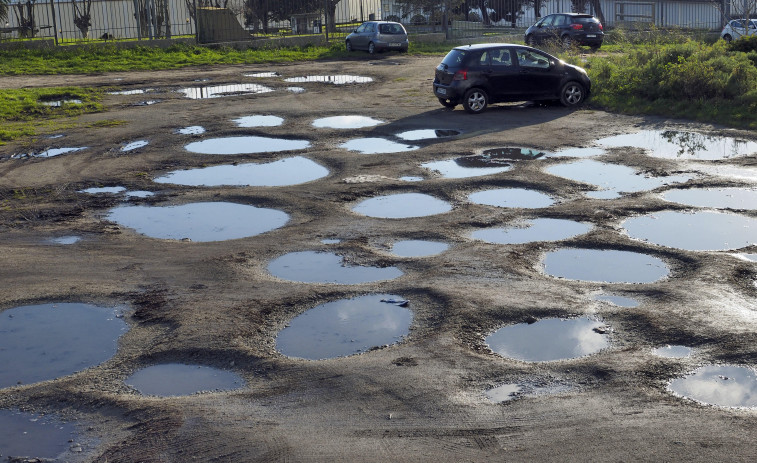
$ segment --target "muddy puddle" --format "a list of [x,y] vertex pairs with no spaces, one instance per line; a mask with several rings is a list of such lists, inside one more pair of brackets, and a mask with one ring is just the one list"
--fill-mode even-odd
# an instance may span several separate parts
[[297,156],[283,159],[268,163],[247,163],[231,165],[223,165],[184,170],[173,171],[163,176],[154,179],[155,183],[160,183],[193,186],[281,186],[294,185],[309,182],[326,176],[330,173],[326,168],[306,158]]
[[424,257],[437,255],[449,249],[449,245],[446,243],[434,241],[416,240],[405,240],[394,242],[391,248],[391,253],[400,257]]
[[725,407],[737,408],[742,407],[757,408],[757,375],[753,368],[733,365],[705,365],[680,378],[672,380],[667,388],[675,394],[701,403]]
[[593,354],[609,346],[608,329],[604,323],[587,318],[564,319],[553,318],[540,320],[530,324],[526,323],[502,327],[485,338],[485,342],[492,351],[504,357],[531,362],[541,362],[573,359]]
[[600,294],[594,297],[595,300],[600,301],[607,302],[616,306],[630,308],[634,308],[640,305],[639,301],[633,298],[611,294]]
[[113,195],[124,193],[127,189],[122,186],[113,186],[111,187],[93,187],[81,190],[79,190],[80,193],[95,194],[115,194]]
[[284,121],[284,119],[280,117],[271,115],[250,115],[231,120],[237,125],[235,126],[245,128],[262,127],[274,127],[282,125]]
[[77,105],[82,104],[82,100],[76,99],[60,99],[58,100],[50,100],[40,101],[40,105],[41,104],[45,106],[56,107],[62,107],[66,105]]
[[528,148],[508,147],[503,147],[484,150],[480,156],[482,162],[515,161],[525,161],[538,159],[546,155],[547,153],[537,150]]
[[668,247],[693,251],[717,251],[738,249],[757,244],[757,219],[737,214],[731,213],[708,211],[687,212],[673,211],[662,211],[651,214],[626,219],[621,225],[632,238]]
[[531,209],[548,207],[554,204],[555,200],[546,194],[532,190],[517,188],[503,188],[499,189],[485,190],[473,193],[467,196],[469,201],[477,204],[507,208],[526,208]]
[[272,88],[257,84],[229,84],[225,85],[203,86],[180,89],[179,92],[184,94],[188,99],[205,99],[256,94],[268,93],[275,91]]
[[743,188],[713,188],[709,189],[697,188],[690,189],[678,189],[666,191],[661,196],[667,201],[673,202],[694,207],[740,210],[757,210],[757,189]]
[[606,154],[605,150],[600,148],[586,147],[574,147],[570,148],[566,148],[553,153],[548,156],[553,157],[562,157],[583,158],[599,156]]
[[205,128],[201,126],[188,126],[177,130],[176,133],[184,135],[200,135],[206,132]]
[[308,283],[344,284],[348,285],[395,279],[403,275],[402,271],[395,267],[378,267],[351,265],[340,256],[334,253],[311,251],[302,251],[285,254],[272,260],[268,265],[267,269],[271,275],[285,280]]
[[249,73],[243,74],[245,77],[264,78],[278,77],[281,75],[277,72],[273,71],[263,71],[259,72]]
[[543,264],[545,272],[551,276],[567,279],[609,283],[651,283],[665,278],[669,273],[669,268],[661,259],[648,255],[629,251],[566,248],[548,252],[544,257]]
[[121,147],[121,151],[123,152],[127,152],[135,150],[143,147],[148,145],[150,143],[146,140],[136,140],[138,141],[131,142]]
[[138,233],[154,238],[205,242],[229,240],[254,236],[282,227],[289,221],[289,215],[282,211],[228,202],[200,202],[182,205],[168,206],[149,206],[129,205],[119,206],[110,210],[105,219],[133,229]]
[[127,324],[121,319],[119,310],[82,303],[48,303],[16,307],[0,312],[0,388],[54,379],[74,373],[99,364],[111,358],[116,352],[118,338],[127,331]]
[[51,148],[41,152],[29,154],[29,156],[33,157],[48,158],[79,151],[86,149],[86,147],[64,147],[60,148]]
[[154,365],[138,370],[126,379],[125,383],[143,395],[147,395],[164,397],[190,395],[202,392],[215,392],[232,390],[244,387],[245,383],[243,379],[234,372],[201,365],[194,365],[179,363],[167,363]]
[[356,213],[370,217],[379,218],[387,218],[396,219],[403,218],[424,217],[448,212],[452,210],[452,206],[447,202],[426,194],[416,193],[403,193],[376,197],[365,200],[356,205],[351,209]]
[[373,82],[373,78],[353,75],[308,75],[310,76],[305,76],[289,78],[284,79],[285,82],[292,83],[325,83],[337,85],[341,85],[361,83],[368,83]]
[[402,140],[413,141],[433,139],[454,137],[460,134],[461,132],[457,130],[447,129],[419,129],[417,130],[413,130],[402,132],[395,135]]
[[373,294],[354,298],[334,301],[317,306],[292,319],[276,338],[276,349],[285,356],[313,360],[327,359],[352,355],[368,351],[373,348],[394,344],[400,341],[408,335],[413,318],[412,311],[407,308],[408,302],[399,296],[388,294]]
[[296,140],[254,136],[239,136],[233,137],[213,138],[191,143],[184,147],[187,151],[200,154],[215,154],[222,155],[249,154],[298,150],[305,149],[310,147],[310,142],[306,140]]
[[677,359],[688,358],[692,356],[694,351],[692,348],[686,346],[678,345],[666,345],[653,349],[652,352],[653,354],[660,357],[667,358]]
[[377,138],[364,138],[351,140],[340,145],[340,147],[351,151],[356,151],[362,154],[382,154],[403,152],[417,150],[418,146],[404,144],[381,138]]
[[[74,424],[64,422],[52,415],[37,413],[30,413],[12,410],[0,410],[0,458],[4,461],[42,462],[47,461],[65,461],[74,454],[68,452],[82,452],[82,447],[77,442],[78,436]],[[29,459],[17,460],[12,459],[25,457]]]
[[343,116],[336,116],[321,118],[314,120],[312,125],[317,128],[350,129],[356,129],[376,126],[385,123],[385,121],[366,116],[354,115],[345,115]]
[[82,237],[74,235],[69,235],[67,236],[62,236],[49,239],[47,242],[51,244],[64,245],[71,245],[76,243],[82,240]]
[[719,160],[745,156],[757,153],[757,142],[736,139],[732,137],[712,136],[694,132],[671,130],[644,130],[635,133],[618,135],[597,140],[596,143],[602,146],[614,148],[626,147],[643,148],[649,156],[668,159]]
[[421,165],[421,167],[437,172],[443,177],[454,179],[475,177],[495,174],[509,171],[512,167],[508,164],[496,166],[486,164],[479,166],[466,166],[466,161],[461,161],[461,158],[428,162]]
[[540,241],[560,241],[584,234],[592,230],[592,225],[563,219],[542,218],[525,221],[512,227],[483,229],[474,231],[470,236],[474,239],[499,244],[521,244]]

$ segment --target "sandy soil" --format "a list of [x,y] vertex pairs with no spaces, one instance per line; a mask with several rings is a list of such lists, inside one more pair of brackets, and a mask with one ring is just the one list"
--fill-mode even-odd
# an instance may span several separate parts
[[[757,267],[726,252],[687,252],[630,239],[620,228],[622,219],[671,207],[654,192],[634,193],[612,201],[586,198],[591,186],[546,174],[544,168],[567,160],[551,157],[515,163],[507,173],[467,179],[445,179],[419,166],[425,162],[477,154],[494,147],[523,147],[552,152],[568,147],[590,147],[597,138],[648,128],[672,127],[755,138],[754,134],[686,122],[623,116],[587,109],[572,112],[557,106],[497,105],[477,117],[440,107],[430,90],[437,58],[356,55],[354,60],[286,65],[234,66],[82,76],[1,78],[0,87],[87,85],[158,90],[144,95],[108,95],[105,113],[83,116],[64,138],[24,140],[0,147],[0,310],[42,302],[86,302],[127,306],[128,333],[121,338],[117,355],[101,365],[59,379],[0,390],[0,408],[33,410],[56,414],[81,424],[84,452],[65,454],[64,460],[101,462],[380,461],[752,461],[757,453],[755,411],[703,405],[668,393],[667,382],[705,363],[754,365],[757,360]],[[397,294],[408,299],[414,316],[410,334],[403,342],[348,357],[316,361],[288,358],[275,351],[275,335],[295,316],[325,302],[371,293]],[[147,238],[102,217],[124,197],[78,193],[83,188],[115,185],[158,193],[153,197],[128,199],[133,204],[180,204],[198,201],[227,201],[281,209],[291,216],[285,227],[250,238],[207,243]],[[176,169],[241,162],[271,161],[291,156],[293,152],[226,156],[187,153],[182,147],[191,140],[232,135],[258,135],[310,140],[312,148],[296,152],[330,169],[327,178],[288,187],[186,187],[153,183],[152,178]],[[504,358],[491,352],[483,338],[499,327],[544,317],[596,316],[609,327],[610,347],[596,354],[572,360],[533,363]],[[649,284],[610,284],[560,279],[546,275],[539,262],[546,251],[567,246],[638,251],[663,259],[671,269],[671,277]],[[289,251],[332,251],[357,264],[400,267],[405,276],[390,281],[353,285],[306,284],[281,280],[265,271],[268,261]],[[242,390],[168,398],[142,396],[122,382],[135,370],[161,362],[195,363],[233,370],[247,381]],[[593,224],[591,233],[565,241],[505,246],[473,240],[470,232],[536,217],[566,218]],[[407,219],[374,219],[352,213],[352,205],[379,194],[425,192],[454,205],[450,213]],[[460,137],[412,142],[422,148],[404,153],[364,155],[338,147],[354,137],[392,137],[402,131],[425,128],[459,130]],[[545,209],[508,209],[473,204],[465,199],[471,191],[507,187],[531,188],[552,195],[559,202]],[[196,79],[209,79],[207,85],[255,82],[275,88],[271,93],[190,101],[175,89],[199,85]],[[645,156],[640,150],[610,149],[601,159],[661,175],[690,171],[689,164]],[[392,242],[404,239],[435,240],[450,244],[450,250],[429,258],[401,258],[388,251]],[[314,129],[314,118],[352,114],[376,117],[386,124],[358,130]],[[504,382],[536,386],[542,391],[500,403],[489,400],[483,392]],[[372,84],[285,83],[283,77],[336,74],[371,76]],[[286,121],[279,127],[237,128],[231,119],[254,114],[277,115]],[[669,343],[696,348],[693,357],[673,360],[652,355],[652,349]],[[15,154],[65,146],[87,146],[87,150],[49,158],[10,158]],[[740,186],[744,180],[700,175],[685,186]],[[632,309],[592,299],[602,291],[634,298],[642,304]],[[757,167],[752,156],[708,163],[714,166]],[[45,239],[74,234],[84,239],[72,245],[48,245]],[[208,130],[203,136],[179,135],[175,130],[197,124]],[[123,154],[120,147],[136,140],[149,140],[148,146]],[[242,74],[275,70],[281,77],[253,78]],[[105,119],[126,121],[121,125],[92,126]],[[422,183],[399,180],[403,176],[424,176]],[[307,89],[303,94],[285,90],[293,84]],[[145,100],[161,100],[155,105],[136,105]]]

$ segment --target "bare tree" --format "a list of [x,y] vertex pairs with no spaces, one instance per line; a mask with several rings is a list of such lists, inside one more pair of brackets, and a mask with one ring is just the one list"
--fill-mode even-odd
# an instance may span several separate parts
[[721,26],[723,26],[731,19],[746,19],[748,25],[749,19],[757,17],[757,0],[712,0],[713,5],[721,12],[722,23]]
[[19,35],[22,37],[33,38],[37,31],[36,23],[34,13],[34,4],[35,0],[27,0],[26,3],[19,2],[13,5],[15,7],[14,11],[19,27]]
[[9,0],[0,0],[0,21],[4,21],[8,19],[8,13],[9,9],[8,8]]
[[76,0],[72,0],[74,11],[74,19],[73,21],[75,25],[80,31],[83,38],[88,38],[89,29],[91,26],[91,15],[90,15],[92,0],[81,0],[81,9]]

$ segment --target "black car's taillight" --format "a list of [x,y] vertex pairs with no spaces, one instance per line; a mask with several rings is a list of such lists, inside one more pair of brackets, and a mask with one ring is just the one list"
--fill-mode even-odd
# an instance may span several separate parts
[[573,23],[572,25],[571,23],[571,28],[575,30],[581,30],[583,29],[583,25],[579,23]]
[[458,81],[468,80],[467,79],[467,70],[460,70],[456,71],[453,77],[453,80]]

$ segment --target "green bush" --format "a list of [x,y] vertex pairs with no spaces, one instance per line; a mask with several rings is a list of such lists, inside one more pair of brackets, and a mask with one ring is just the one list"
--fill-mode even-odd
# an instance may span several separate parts
[[743,36],[738,39],[731,42],[728,47],[730,51],[747,53],[750,52],[757,52],[757,35],[750,36]]

